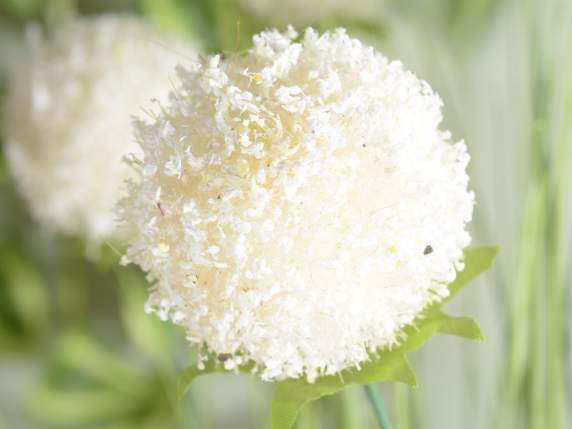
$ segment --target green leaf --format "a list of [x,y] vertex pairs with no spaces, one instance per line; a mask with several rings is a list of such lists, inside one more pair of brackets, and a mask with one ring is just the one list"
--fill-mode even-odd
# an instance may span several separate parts
[[479,247],[465,249],[464,254],[465,258],[464,259],[465,267],[462,271],[458,272],[455,281],[448,285],[448,287],[450,294],[445,301],[449,301],[451,299],[467,284],[479,275],[487,270],[491,267],[498,252],[498,247],[494,246],[483,246]]
[[364,384],[382,381],[397,381],[415,386],[416,382],[415,376],[404,354],[399,352],[382,352],[378,358],[362,365],[360,370],[353,369],[344,371],[336,375],[321,377],[312,384],[304,379],[291,379],[277,383],[272,403],[272,425],[273,429],[291,428],[294,424],[300,408],[309,402],[338,392],[351,384]]
[[206,367],[202,370],[198,368],[197,364],[193,365],[184,371],[184,373],[180,376],[177,388],[177,393],[180,399],[185,395],[191,384],[195,379],[202,375],[205,375],[216,372],[223,372],[225,371],[217,371],[213,365],[211,365],[211,362],[207,362]]
[[484,336],[476,322],[471,317],[455,317],[443,314],[442,315],[442,322],[439,328],[439,332],[445,334],[458,336],[473,340],[484,341]]
[[422,319],[418,319],[414,325],[409,326],[404,329],[405,339],[398,347],[399,350],[405,353],[413,352],[425,344],[435,333],[440,333],[459,336],[470,339],[483,341],[484,337],[478,326],[474,320],[468,317],[457,317],[446,315],[440,311],[440,305],[426,311]]
[[498,252],[498,248],[494,246],[484,246],[465,249],[464,256],[464,270],[457,273],[456,279],[448,286],[450,294],[444,301],[439,302],[428,308],[424,312],[412,325],[404,328],[405,338],[404,342],[400,344],[399,349],[406,353],[411,352],[419,348],[435,334],[439,332],[473,339],[482,340],[484,337],[477,325],[472,319],[462,317],[458,318],[446,315],[440,311],[443,304],[453,298],[462,288],[479,275],[491,267]]
[[[180,376],[177,391],[179,398],[183,397],[187,391],[191,383],[200,376],[215,373],[229,373],[230,371],[224,368],[223,363],[215,356],[211,356],[204,364],[204,369],[199,369],[197,364],[195,364],[190,367]],[[254,365],[248,364],[241,367],[236,372],[243,374],[250,374]]]
[[415,321],[413,325],[407,326],[404,330],[404,338],[403,342],[399,344],[398,349],[405,353],[413,352],[421,347],[434,335],[439,332],[443,320],[438,317],[433,312],[429,312],[424,319]]

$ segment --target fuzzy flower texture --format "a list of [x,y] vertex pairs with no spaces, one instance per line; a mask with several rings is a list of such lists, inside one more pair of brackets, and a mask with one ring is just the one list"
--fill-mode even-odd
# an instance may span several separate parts
[[427,84],[371,48],[348,36],[343,29],[321,35],[309,28],[298,43],[292,28],[284,34],[270,30],[254,37],[254,48],[245,56],[211,57],[187,69],[179,68],[180,85],[159,117],[136,123],[137,138],[145,156],[134,163],[140,178],[129,183],[129,197],[121,203],[122,216],[134,235],[124,262],[138,263],[155,283],[146,309],[185,328],[188,341],[201,345],[201,360],[214,353],[229,371],[249,361],[264,380],[305,377],[310,381],[321,375],[333,374],[368,360],[374,351],[398,345],[404,328],[429,304],[448,296],[447,284],[455,279],[455,269],[462,269],[463,248],[471,241],[465,227],[472,217],[473,199],[465,169],[469,160],[464,143],[450,143],[450,133],[439,129],[442,102]]
[[122,183],[132,172],[122,161],[123,156],[139,150],[132,137],[130,115],[151,104],[152,98],[167,99],[175,65],[186,58],[177,52],[190,53],[193,49],[180,42],[163,38],[153,31],[147,23],[139,18],[106,15],[91,19],[81,19],[65,25],[49,38],[42,40],[36,32],[31,32],[30,59],[15,69],[8,99],[6,125],[7,131],[6,154],[17,185],[28,203],[35,218],[47,229],[66,234],[86,237],[94,243],[111,236],[116,228],[114,205],[122,196]]

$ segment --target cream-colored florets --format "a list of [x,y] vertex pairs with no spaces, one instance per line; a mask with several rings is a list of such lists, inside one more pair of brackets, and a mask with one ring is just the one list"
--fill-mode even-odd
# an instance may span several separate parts
[[6,154],[19,188],[29,204],[33,216],[50,230],[87,237],[91,240],[98,241],[110,235],[116,227],[113,209],[118,199],[122,197],[122,183],[132,173],[121,159],[127,154],[139,150],[132,137],[130,115],[140,113],[143,106],[149,107],[153,98],[167,98],[176,64],[187,59],[180,54],[189,54],[192,49],[180,42],[162,39],[143,20],[127,17],[102,16],[97,18],[74,21],[60,29],[50,39],[42,40],[32,32],[30,59],[15,69],[7,106],[6,128],[7,132]]
[[254,47],[246,56],[214,57],[179,72],[180,85],[163,114],[150,123],[137,122],[137,137],[145,156],[136,166],[140,179],[129,184],[129,197],[121,203],[122,216],[135,234],[125,260],[139,264],[156,283],[146,309],[185,328],[188,340],[219,356],[228,370],[251,361],[265,380],[305,376],[312,380],[318,375],[335,373],[369,359],[367,353],[399,343],[403,327],[411,323],[426,306],[445,297],[471,237],[464,229],[472,214],[473,198],[465,169],[469,159],[464,143],[451,143],[449,132],[439,130],[442,102],[426,83],[341,30],[320,35],[308,29],[300,43],[293,42],[295,34],[292,29],[285,35],[272,30],[254,37]]

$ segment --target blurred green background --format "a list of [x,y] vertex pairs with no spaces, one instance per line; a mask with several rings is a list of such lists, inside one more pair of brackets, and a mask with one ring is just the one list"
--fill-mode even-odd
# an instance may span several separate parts
[[[391,384],[379,385],[395,428],[513,428],[558,429],[572,426],[572,380],[570,296],[572,228],[572,174],[572,1],[561,0],[372,0],[367,14],[354,14],[362,1],[277,0],[266,17],[248,4],[256,0],[0,0],[0,105],[7,88],[9,68],[26,54],[25,25],[35,21],[48,28],[71,16],[104,13],[129,13],[145,15],[161,30],[192,39],[205,53],[246,49],[254,32],[290,22],[300,29],[309,24],[322,30],[343,26],[390,57],[402,59],[408,68],[430,83],[444,100],[445,125],[457,139],[465,138],[472,157],[469,174],[478,199],[472,229],[475,244],[496,243],[502,250],[495,268],[461,295],[451,311],[475,316],[488,339],[481,345],[439,335],[412,359],[422,387],[417,389]],[[182,402],[175,397],[176,377],[194,358],[180,331],[143,313],[147,284],[136,268],[117,268],[117,254],[106,245],[97,261],[86,257],[86,243],[47,235],[31,221],[0,155],[0,428],[268,428],[271,385],[243,376],[210,376],[199,379]],[[375,422],[363,390],[352,387],[341,394],[321,400],[303,409],[297,428],[374,428]],[[297,7],[308,8],[308,13],[296,13]]]

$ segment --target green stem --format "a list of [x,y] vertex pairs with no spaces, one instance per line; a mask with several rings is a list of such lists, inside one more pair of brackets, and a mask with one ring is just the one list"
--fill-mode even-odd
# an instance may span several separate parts
[[389,419],[382,402],[381,398],[377,389],[374,384],[367,384],[365,387],[367,394],[375,414],[376,418],[378,424],[381,429],[391,429],[391,425]]

